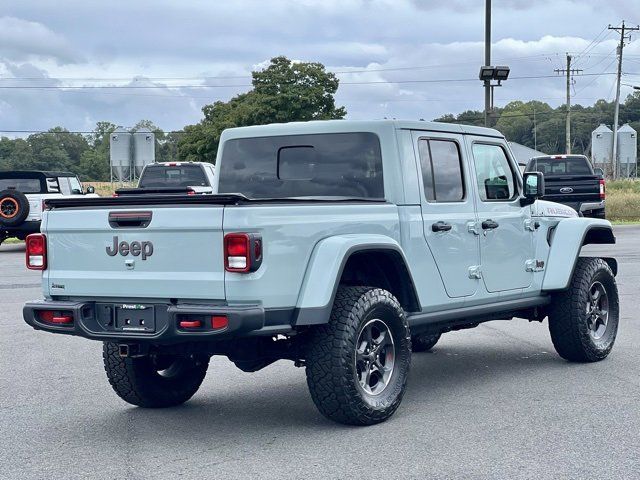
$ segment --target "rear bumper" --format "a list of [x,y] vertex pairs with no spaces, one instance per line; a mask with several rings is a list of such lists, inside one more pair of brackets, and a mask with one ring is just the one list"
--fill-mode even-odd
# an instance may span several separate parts
[[[167,344],[196,341],[212,341],[237,337],[267,335],[292,332],[291,324],[286,322],[288,316],[278,312],[277,319],[282,320],[282,324],[276,324],[271,316],[259,305],[236,306],[191,304],[146,304],[146,308],[153,308],[153,328],[148,331],[136,331],[132,328],[125,330],[116,328],[116,322],[107,322],[100,311],[106,307],[126,304],[127,299],[121,303],[85,302],[74,302],[44,300],[25,303],[23,309],[24,321],[35,329],[56,333],[78,336],[94,340],[109,341],[146,342],[157,344]],[[213,316],[227,316],[228,324],[226,328],[215,330],[204,328],[190,330],[179,328],[179,319],[193,315],[206,319]],[[38,311],[49,310],[69,312],[73,319],[70,324],[51,324],[40,319]],[[129,301],[130,305],[136,301]]]
[[582,213],[595,210],[600,210],[605,209],[605,201],[603,200],[599,202],[585,202],[581,204],[579,209],[580,213]]

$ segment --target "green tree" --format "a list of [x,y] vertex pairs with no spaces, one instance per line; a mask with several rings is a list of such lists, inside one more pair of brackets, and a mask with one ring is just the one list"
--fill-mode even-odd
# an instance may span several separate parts
[[187,126],[178,143],[178,155],[182,159],[214,162],[221,133],[226,128],[241,126],[298,121],[340,119],[346,115],[345,107],[336,107],[334,97],[340,82],[334,74],[326,71],[324,66],[319,63],[293,62],[284,56],[272,58],[269,65],[264,70],[252,72],[252,90],[234,97],[227,102],[219,101],[203,107],[204,120],[195,125]]

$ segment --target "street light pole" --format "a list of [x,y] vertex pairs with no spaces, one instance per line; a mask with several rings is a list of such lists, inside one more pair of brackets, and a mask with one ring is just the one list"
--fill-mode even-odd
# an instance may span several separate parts
[[[485,0],[485,59],[484,66],[491,66],[491,0]],[[484,120],[485,126],[489,127],[489,114],[491,106],[491,91],[490,80],[484,80],[485,99]]]

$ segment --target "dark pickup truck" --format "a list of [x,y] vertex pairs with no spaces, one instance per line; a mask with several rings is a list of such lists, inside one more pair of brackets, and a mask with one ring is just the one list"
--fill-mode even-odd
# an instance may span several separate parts
[[595,173],[589,160],[584,155],[557,155],[535,157],[531,159],[526,167],[526,171],[544,173],[545,185],[544,199],[566,205],[576,210],[580,216],[599,218],[605,218],[605,182],[602,175]]

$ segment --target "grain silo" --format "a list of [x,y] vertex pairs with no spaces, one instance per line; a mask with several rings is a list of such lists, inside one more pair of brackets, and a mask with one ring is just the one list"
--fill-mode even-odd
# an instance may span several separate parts
[[133,134],[134,154],[133,158],[134,172],[134,177],[138,179],[145,165],[155,162],[155,134],[148,129],[142,128]]
[[613,132],[610,128],[603,124],[601,124],[592,132],[591,155],[592,164],[596,167],[602,168],[606,172],[608,166],[610,171],[613,140]]
[[617,133],[618,137],[618,159],[620,167],[620,176],[630,177],[633,176],[637,176],[637,132],[628,123],[619,128]]
[[126,130],[119,126],[115,131],[110,134],[110,159],[111,181],[128,182],[131,178],[131,134]]

